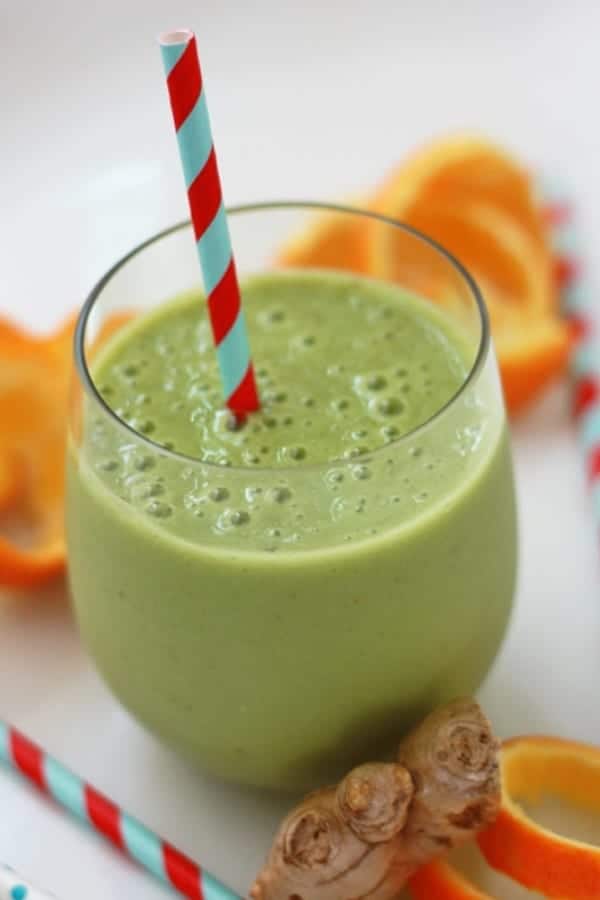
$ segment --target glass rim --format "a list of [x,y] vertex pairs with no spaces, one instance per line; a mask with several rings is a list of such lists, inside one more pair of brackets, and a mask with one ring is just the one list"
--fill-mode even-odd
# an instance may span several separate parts
[[388,452],[402,443],[411,441],[445,415],[460,399],[464,393],[477,379],[488,357],[491,341],[489,315],[477,282],[461,262],[433,238],[405,223],[387,216],[361,208],[318,201],[284,200],[235,205],[226,209],[227,216],[247,213],[292,210],[311,212],[329,212],[360,216],[395,228],[425,243],[447,260],[465,282],[476,305],[481,328],[476,355],[470,368],[457,390],[432,415],[415,427],[390,441],[351,459],[342,458],[283,466],[225,466],[167,448],[133,428],[112,409],[97,388],[86,359],[85,340],[89,317],[106,286],[123,267],[147,248],[178,232],[191,227],[191,219],[180,221],[154,234],[138,244],[124,255],[102,276],[89,293],[78,315],[74,337],[74,356],[76,373],[86,392],[112,420],[148,448],[186,465],[202,465],[218,471],[269,472],[280,474],[318,469],[334,465],[354,464],[381,452]]

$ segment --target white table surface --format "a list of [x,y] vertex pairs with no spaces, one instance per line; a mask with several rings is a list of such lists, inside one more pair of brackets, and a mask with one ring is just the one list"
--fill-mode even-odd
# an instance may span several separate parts
[[[564,177],[578,203],[593,285],[600,284],[595,238],[600,231],[600,132],[597,115],[599,6],[587,0],[511,0],[502,4],[476,0],[397,2],[393,0],[324,0],[305,3],[135,0],[88,3],[0,0],[0,309],[42,331],[78,305],[103,271],[135,242],[187,213],[155,36],[162,29],[186,24],[197,29],[227,203],[287,197],[332,199],[369,184],[419,141],[437,133],[464,127],[477,128],[507,144],[524,158]],[[80,645],[63,591],[55,590],[25,599],[5,597],[0,604],[0,712],[103,790],[242,892],[259,864],[284,801],[214,784],[192,771],[130,719],[104,689]],[[480,695],[501,734],[541,730],[600,743],[600,603],[597,532],[592,521],[565,392],[560,386],[513,429],[520,508],[521,567],[517,606],[508,639]],[[0,857],[63,900],[155,900],[168,893],[0,770]],[[496,897],[515,898],[518,891],[495,881]]]

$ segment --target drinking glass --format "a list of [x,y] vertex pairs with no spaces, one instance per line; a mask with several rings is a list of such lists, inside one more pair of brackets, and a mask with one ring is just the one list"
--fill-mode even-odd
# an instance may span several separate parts
[[[458,261],[429,239],[402,224],[359,210],[300,203],[269,203],[228,211],[239,279],[286,266],[281,244],[317,216],[338,240],[325,246],[318,269],[354,271],[358,295],[363,278],[401,286],[446,317],[466,348],[468,372],[456,393],[410,434],[389,428],[379,447],[326,462],[297,461],[288,466],[226,466],[185,456],[174,446],[153,442],[152,397],[136,396],[134,371],[127,408],[113,408],[96,375],[103,342],[119,340],[133,317],[152,311],[170,297],[199,287],[200,277],[191,225],[184,222],[150,238],[117,263],[96,286],[83,307],[76,332],[75,369],[68,442],[68,542],[70,581],[81,635],[104,679],[121,702],[150,730],[201,767],[225,779],[272,788],[304,788],[327,782],[355,763],[386,753],[407,728],[438,703],[475,691],[494,659],[509,620],[515,580],[515,514],[512,472],[503,401],[485,307],[476,284]],[[401,359],[389,359],[386,318],[375,310],[370,327],[383,364],[395,380],[385,388],[391,405],[409,402],[412,384]],[[192,399],[178,395],[178,364],[174,357],[172,392],[187,416]],[[303,262],[300,244],[288,259]],[[260,351],[251,331],[249,340],[257,357]]]

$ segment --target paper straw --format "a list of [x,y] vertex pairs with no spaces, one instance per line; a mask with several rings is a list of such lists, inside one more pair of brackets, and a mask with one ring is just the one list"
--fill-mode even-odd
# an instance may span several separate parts
[[0,762],[22,775],[44,793],[48,795],[75,818],[89,826],[160,881],[190,900],[241,900],[238,896],[176,848],[160,838],[102,794],[84,782],[10,725],[0,721]]
[[188,198],[191,217],[203,278],[226,404],[235,413],[242,416],[257,409],[260,404],[251,359],[239,287],[210,125],[195,36],[189,29],[163,34],[159,39]]
[[600,345],[597,335],[591,291],[585,281],[583,264],[580,255],[572,206],[560,188],[545,186],[546,217],[551,226],[557,278],[560,286],[562,311],[573,328],[573,344],[569,364],[572,389],[572,409],[582,450],[586,477],[592,494],[593,510],[596,524],[600,526]]
[[53,895],[35,888],[9,867],[0,863],[0,900],[57,900]]

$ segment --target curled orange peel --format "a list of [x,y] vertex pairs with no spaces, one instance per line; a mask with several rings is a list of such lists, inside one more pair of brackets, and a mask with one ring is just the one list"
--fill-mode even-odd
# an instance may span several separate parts
[[598,900],[600,896],[600,847],[565,837],[539,825],[519,806],[519,800],[535,806],[543,795],[551,795],[576,807],[600,813],[600,748],[556,738],[542,737],[520,737],[505,742],[502,755],[503,797],[501,811],[496,821],[477,837],[479,846],[489,865],[531,890],[537,891],[547,897],[574,900]]
[[[54,333],[45,337],[32,336],[4,318],[0,322],[0,587],[31,589],[41,586],[59,577],[66,568],[66,549],[64,531],[64,465],[73,338],[76,317],[71,317]],[[132,317],[132,312],[116,313],[107,320],[89,351],[94,350]]]
[[56,334],[46,338],[32,336],[6,320],[0,320],[0,476],[0,586],[26,588],[36,587],[58,576],[65,568],[65,549],[62,518],[64,490],[64,454],[67,399],[70,376],[70,348],[73,326],[72,320]]

